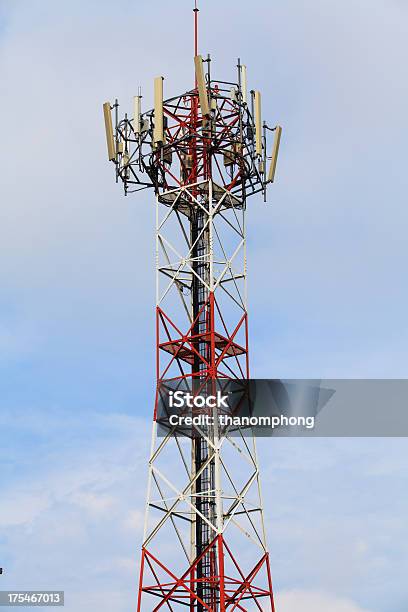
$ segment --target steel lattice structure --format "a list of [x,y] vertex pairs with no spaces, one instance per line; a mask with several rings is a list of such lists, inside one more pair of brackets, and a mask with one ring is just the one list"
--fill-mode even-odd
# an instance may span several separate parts
[[[156,195],[156,261],[157,293],[156,316],[157,354],[157,389],[148,472],[148,486],[137,610],[188,609],[192,611],[275,610],[264,520],[255,437],[218,432],[216,425],[205,432],[196,427],[194,436],[182,436],[173,430],[162,436],[158,435],[157,410],[161,385],[167,382],[189,384],[197,388],[211,381],[249,378],[246,285],[246,239],[245,216],[248,196],[261,192],[266,196],[267,182],[273,182],[281,132],[280,126],[272,129],[261,121],[260,93],[251,91],[247,100],[246,68],[238,61],[237,82],[226,82],[212,78],[210,56],[203,60],[197,50],[197,8],[195,8],[195,87],[181,95],[163,100],[163,77],[155,78],[155,108],[142,113],[140,95],[135,97],[133,117],[119,119],[118,104],[105,103],[104,110],[109,158],[115,163],[117,180],[123,181],[126,194],[153,187]],[[275,132],[268,175],[267,136],[268,130]],[[112,126],[112,109],[116,120]]]

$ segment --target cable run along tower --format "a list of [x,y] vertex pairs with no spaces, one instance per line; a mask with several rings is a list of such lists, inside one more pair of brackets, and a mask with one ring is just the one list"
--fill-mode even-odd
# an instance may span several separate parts
[[123,182],[125,194],[153,188],[156,198],[156,351],[157,385],[150,456],[148,463],[148,483],[137,607],[137,611],[180,610],[222,612],[228,610],[275,610],[269,558],[265,532],[258,462],[254,437],[221,435],[216,425],[205,432],[195,429],[195,435],[183,436],[174,431],[159,436],[157,413],[161,387],[166,384],[186,384],[196,390],[215,380],[249,379],[247,306],[246,301],[246,236],[245,217],[248,198],[261,191],[266,201],[267,185],[274,181],[281,131],[279,126],[270,128],[262,119],[260,91],[248,91],[246,66],[238,62],[235,78],[225,81],[214,77],[210,55],[204,58],[198,53],[198,8],[194,8],[195,52],[194,60],[195,82],[193,88],[172,98],[164,99],[163,76],[154,79],[154,109],[143,111],[141,93],[134,97],[132,114],[119,117],[119,103],[104,103],[104,111],[108,156],[115,166],[116,180]]

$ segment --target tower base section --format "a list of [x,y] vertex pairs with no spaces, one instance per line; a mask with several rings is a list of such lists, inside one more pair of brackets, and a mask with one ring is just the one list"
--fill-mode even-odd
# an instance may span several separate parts
[[[162,562],[146,548],[142,549],[139,590],[137,612],[155,612],[159,610],[179,610],[221,612],[236,610],[250,612],[257,610],[264,612],[275,612],[269,556],[266,551],[249,572],[242,570],[222,535],[218,535],[186,569],[183,573],[178,575]],[[204,577],[200,577],[197,571],[203,558],[210,558],[214,557],[213,571]]]

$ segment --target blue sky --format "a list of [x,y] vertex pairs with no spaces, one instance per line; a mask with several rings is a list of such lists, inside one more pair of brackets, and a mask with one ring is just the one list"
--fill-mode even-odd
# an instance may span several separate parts
[[[154,382],[153,310],[154,306],[154,206],[150,194],[124,199],[106,160],[101,103],[117,96],[127,110],[139,84],[149,105],[154,75],[164,73],[169,96],[192,86],[191,3],[182,1],[175,8],[160,0],[153,11],[148,2],[4,1],[0,10],[0,103],[2,113],[0,255],[0,562],[7,569],[0,586],[16,588],[60,587],[72,594],[66,610],[131,610],[134,600],[144,487],[141,483],[147,451]],[[261,377],[407,377],[408,353],[406,263],[407,191],[406,144],[408,93],[405,64],[408,28],[408,9],[402,0],[289,0],[284,3],[258,2],[251,4],[207,1],[201,12],[200,51],[212,53],[214,74],[232,76],[238,55],[248,66],[250,85],[262,89],[266,118],[283,125],[284,133],[277,183],[270,191],[269,205],[253,200],[248,210],[249,280],[252,374]],[[407,569],[406,480],[408,453],[406,440],[280,440],[261,448],[274,574],[280,612],[404,612],[408,604],[404,575]],[[167,43],[170,25],[187,34]]]

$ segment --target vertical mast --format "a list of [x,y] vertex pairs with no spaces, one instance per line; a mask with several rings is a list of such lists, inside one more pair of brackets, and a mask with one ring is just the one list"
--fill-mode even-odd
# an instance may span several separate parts
[[[210,190],[207,186],[202,194],[194,187],[192,196],[198,200],[200,205],[192,202],[190,225],[191,243],[193,247],[193,269],[195,273],[193,278],[192,303],[192,313],[195,324],[194,334],[198,339],[196,343],[196,354],[192,367],[193,393],[199,392],[200,388],[209,377],[203,361],[211,362],[210,347],[208,342],[204,342],[199,338],[213,333],[208,290],[210,283],[210,255],[209,230],[207,220],[211,204],[209,200]],[[196,558],[200,557],[213,538],[208,525],[201,515],[211,522],[215,521],[214,510],[215,466],[213,458],[197,479],[195,487],[195,504],[198,511],[195,520],[195,532],[194,537]],[[217,564],[215,544],[200,560],[197,565],[197,594],[202,601],[214,610],[218,610],[215,592],[210,585]],[[203,144],[202,159],[198,150],[198,131],[203,128],[199,124],[199,103],[197,75],[196,73],[194,95],[192,99],[193,110],[191,131],[192,135],[193,169],[191,181],[194,184],[207,178],[205,170],[207,166],[205,146]],[[193,473],[199,473],[209,457],[209,443],[200,435],[192,440],[193,454]],[[198,16],[199,10],[195,0],[194,17],[194,54],[198,57]],[[199,602],[196,609],[201,612],[206,608]],[[214,443],[213,432],[209,432],[209,436]]]

